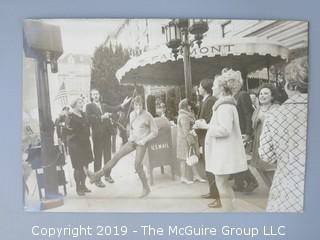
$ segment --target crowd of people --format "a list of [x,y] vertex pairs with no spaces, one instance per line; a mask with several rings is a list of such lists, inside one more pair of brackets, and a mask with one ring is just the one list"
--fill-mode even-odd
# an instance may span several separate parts
[[[244,86],[241,72],[230,69],[225,69],[213,79],[203,79],[198,86],[198,93],[202,99],[197,106],[186,99],[181,99],[176,124],[177,130],[176,157],[180,163],[180,178],[182,183],[190,184],[196,181],[208,183],[209,192],[201,197],[213,200],[208,206],[212,208],[223,208],[227,211],[234,211],[234,192],[252,192],[260,185],[248,166],[250,165],[259,171],[270,189],[267,211],[289,211],[298,212],[303,210],[304,178],[304,173],[306,146],[308,66],[307,58],[303,57],[292,61],[285,69],[285,90],[289,98],[283,103],[278,101],[277,89],[271,84],[265,84],[260,87],[256,96],[240,89]],[[81,98],[76,99],[70,106],[68,114],[57,122],[65,122],[65,134],[60,135],[61,141],[65,142],[73,166],[77,194],[82,196],[91,191],[85,186],[86,176],[98,187],[105,187],[102,177],[109,183],[114,183],[111,172],[121,158],[135,150],[135,170],[142,184],[142,193],[138,196],[146,197],[151,191],[142,163],[149,141],[156,137],[158,133],[158,128],[151,114],[143,109],[144,101],[142,96],[136,96],[132,99],[126,98],[121,105],[112,107],[100,102],[99,90],[93,89],[91,93],[91,102],[85,106]],[[130,114],[128,123],[129,131],[129,136],[121,136],[126,140],[119,150],[111,157],[111,136],[114,132],[111,114],[120,110],[129,103],[133,106],[133,110]],[[204,164],[206,176],[201,176],[197,165],[200,161]],[[186,169],[190,165],[193,177],[191,180],[187,178]],[[87,165],[94,161],[94,172],[89,170]],[[248,152],[252,156],[248,162]],[[125,129],[121,135],[126,135]],[[105,161],[102,167],[102,157]],[[234,185],[230,184],[233,178]]]

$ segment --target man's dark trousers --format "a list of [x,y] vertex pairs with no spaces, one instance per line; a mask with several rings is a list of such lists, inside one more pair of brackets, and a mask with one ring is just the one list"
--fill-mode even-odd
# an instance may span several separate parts
[[[111,158],[111,136],[109,133],[105,133],[103,136],[99,136],[99,138],[93,138],[93,142],[94,162],[94,170],[95,172],[100,170],[102,167],[102,157],[103,155],[104,163],[105,165]],[[105,176],[110,176],[110,171],[109,171],[105,173]]]

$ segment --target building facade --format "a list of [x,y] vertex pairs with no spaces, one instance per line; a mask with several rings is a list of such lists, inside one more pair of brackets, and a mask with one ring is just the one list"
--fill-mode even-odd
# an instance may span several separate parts
[[75,98],[80,97],[84,97],[85,101],[89,101],[90,86],[91,70],[91,55],[73,54],[66,54],[60,58],[58,62],[59,68],[59,72],[55,76],[58,85],[52,86],[52,92],[51,101],[53,108],[53,115],[59,113],[64,106],[68,106]]

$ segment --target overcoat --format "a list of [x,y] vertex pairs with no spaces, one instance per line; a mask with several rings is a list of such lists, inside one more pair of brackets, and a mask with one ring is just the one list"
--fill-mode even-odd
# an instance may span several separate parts
[[90,138],[90,132],[89,123],[85,113],[82,112],[80,116],[72,112],[68,116],[66,122],[68,133],[68,138],[67,136],[68,142],[69,152],[73,168],[78,169],[82,169],[83,166],[87,166],[89,163],[93,161],[93,156],[91,148]]
[[258,107],[254,112],[252,116],[253,130],[253,134],[252,155],[252,159],[250,162],[251,166],[263,170],[270,169],[274,169],[275,165],[276,164],[272,164],[266,163],[267,162],[261,160],[258,151],[258,149],[260,145],[260,138],[264,123],[266,119],[267,119],[274,114],[272,113],[280,106],[277,104],[272,104],[269,109],[265,112],[262,111],[261,107]]
[[244,171],[248,169],[246,157],[241,134],[238,112],[237,111],[235,99],[230,96],[219,97],[213,107],[213,112],[205,140],[205,159],[206,171],[211,172],[216,175],[223,175],[236,173]]
[[186,160],[188,154],[189,148],[189,147],[193,147],[195,151],[195,154],[199,155],[199,146],[198,139],[197,137],[192,135],[190,132],[195,121],[195,118],[193,114],[185,110],[180,109],[179,112],[177,122],[177,158],[181,160]]
[[[212,115],[212,108],[217,99],[213,96],[208,96],[200,105],[200,109],[197,119],[203,119],[208,123],[210,122]],[[203,147],[204,146],[205,138],[205,137],[207,130],[203,129],[196,129],[199,141],[199,145]]]
[[306,155],[307,119],[307,94],[298,94],[293,96],[283,103],[278,109],[273,112],[273,116],[266,119],[260,139],[260,144],[259,153],[262,160],[271,163],[277,163],[277,167],[275,173],[270,191],[267,207],[268,212],[303,212],[304,188],[305,167]]

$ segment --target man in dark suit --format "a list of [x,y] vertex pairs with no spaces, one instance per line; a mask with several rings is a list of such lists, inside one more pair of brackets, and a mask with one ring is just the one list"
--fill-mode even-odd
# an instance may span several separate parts
[[[197,119],[202,119],[209,123],[211,119],[212,115],[212,108],[216,100],[216,98],[212,95],[212,91],[213,79],[203,79],[200,83],[198,90],[200,95],[202,96],[202,99],[198,113]],[[215,200],[207,206],[215,208],[221,207],[220,196],[216,184],[215,180],[215,176],[210,172],[206,172],[209,188],[209,193],[201,196],[203,198],[211,198]],[[207,130],[205,129],[196,129],[199,141],[199,144],[202,149],[202,160],[204,160],[204,154],[205,138]]]
[[[86,109],[86,113],[91,127],[92,139],[93,143],[94,161],[94,170],[95,172],[100,170],[102,166],[102,157],[103,155],[105,165],[111,158],[111,136],[114,132],[114,128],[112,123],[111,116],[112,113],[117,112],[127,104],[131,99],[126,98],[121,105],[115,106],[109,106],[106,104],[100,102],[100,92],[96,89],[92,89],[90,93],[91,103],[87,104]],[[105,180],[110,183],[114,182],[110,175],[110,172],[105,172]],[[97,187],[105,188],[105,184],[100,180],[95,183]]]
[[[251,100],[250,96],[246,91],[241,91],[234,96],[237,102],[237,109],[239,117],[241,133],[244,137],[244,141],[247,141],[251,139],[253,130],[252,127],[252,115],[254,111]],[[249,169],[248,170],[232,175],[234,176],[235,184],[232,188],[236,191],[245,192],[251,192],[258,187],[258,182]]]

